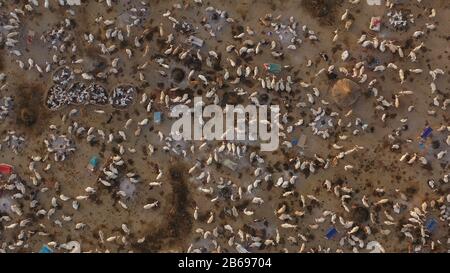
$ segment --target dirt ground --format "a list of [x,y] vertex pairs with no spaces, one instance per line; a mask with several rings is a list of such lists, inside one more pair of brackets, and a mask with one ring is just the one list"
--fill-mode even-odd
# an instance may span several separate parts
[[[6,252],[38,252],[44,244],[57,252],[69,252],[63,245],[73,240],[80,244],[82,252],[184,252],[196,250],[207,252],[237,252],[237,243],[251,252],[352,251],[368,252],[367,243],[375,240],[388,252],[448,252],[450,244],[450,186],[448,182],[450,153],[448,143],[450,111],[443,106],[450,94],[449,61],[449,26],[445,24],[450,14],[450,4],[446,0],[402,1],[390,9],[384,5],[371,7],[363,0],[358,5],[344,1],[298,0],[277,0],[204,1],[202,5],[189,1],[149,1],[146,7],[139,1],[114,1],[111,8],[103,1],[82,1],[82,6],[62,7],[52,0],[48,9],[41,4],[26,11],[25,1],[3,1],[0,13],[0,33],[5,40],[10,11],[20,7],[28,16],[21,15],[14,48],[2,45],[0,49],[0,72],[7,77],[0,82],[0,100],[11,95],[14,103],[7,116],[0,120],[1,147],[0,162],[10,164],[25,187],[25,193],[12,198],[19,190],[6,188],[8,176],[1,177],[0,198],[9,199],[22,213],[0,210],[0,249]],[[248,145],[245,156],[237,157],[225,151],[211,165],[205,163],[221,142],[192,141],[179,143],[187,152],[185,156],[164,149],[168,141],[160,139],[159,132],[168,137],[173,120],[168,118],[170,110],[160,99],[162,91],[173,100],[178,96],[205,96],[212,87],[187,81],[188,72],[202,73],[215,85],[227,69],[234,76],[237,70],[228,63],[230,58],[245,66],[258,67],[263,75],[263,63],[279,63],[286,67],[276,77],[293,79],[292,92],[264,90],[257,79],[242,79],[239,85],[230,84],[235,76],[216,85],[220,106],[229,103],[249,104],[251,93],[266,94],[267,103],[280,105],[282,114],[287,113],[287,127],[303,118],[303,125],[297,126],[281,140],[289,142],[304,135],[307,140],[305,147],[281,145],[275,152],[260,152],[257,145]],[[67,105],[52,112],[46,107],[47,92],[54,84],[52,74],[60,65],[52,60],[54,54],[75,72],[75,81],[90,83],[82,74],[107,73],[107,78],[94,78],[110,92],[121,83],[136,86],[137,92],[133,105],[118,110],[109,105]],[[345,67],[351,76],[359,62],[364,62],[367,81],[360,84],[362,95],[350,108],[341,108],[333,103],[329,90],[338,80],[347,77],[337,67]],[[169,9],[173,18],[191,24],[205,43],[199,51],[204,61],[166,56],[168,34],[173,34],[182,51],[191,48],[185,42],[187,35],[174,30],[172,22],[164,15]],[[119,196],[120,182],[108,187],[99,182],[102,170],[119,153],[124,162],[120,171],[136,173],[140,182],[131,187],[132,193],[126,197]],[[289,39],[279,38],[269,24],[265,26],[260,19],[270,13],[282,24],[289,25],[291,15],[297,23],[302,43],[294,50],[288,49]],[[68,153],[64,161],[56,161],[45,145],[51,134],[67,136],[75,145],[75,151]],[[408,222],[415,207],[423,209],[424,201],[428,208],[419,215],[420,227],[430,218],[436,219],[438,228],[422,237],[420,228],[410,231],[414,239],[408,238],[402,229]],[[340,118],[343,125],[329,128],[330,137],[326,139],[314,134],[310,124],[316,119],[311,109],[323,108],[335,126]],[[234,44],[239,49],[246,39],[269,41],[260,54],[241,58],[226,51],[227,45]],[[389,40],[402,47],[404,55],[362,46],[356,42],[362,34],[380,41]],[[404,29],[394,29],[387,16],[389,10],[402,11],[415,19]],[[66,41],[54,40],[57,46],[66,45],[64,53],[40,37],[51,30],[62,28]],[[248,186],[257,179],[254,174],[257,167],[272,175],[266,182],[261,174],[261,185],[248,193]],[[394,103],[396,93],[411,89],[414,94],[400,96],[400,105],[377,109],[383,99]],[[398,71],[388,68],[384,71],[372,71],[375,66],[393,63],[405,71],[404,84],[400,83]],[[6,136],[23,136],[25,142],[16,154],[8,144]],[[112,27],[123,30],[125,41],[105,39],[107,29]],[[226,12],[235,22],[227,23],[224,18],[210,19],[209,6]],[[423,150],[419,148],[419,136],[427,125],[434,129]],[[371,16],[382,16],[381,32],[369,31]],[[284,189],[275,185],[279,177],[288,178],[298,176],[295,183]],[[93,154],[100,158],[100,166],[93,173],[86,168]],[[294,168],[297,160],[315,163],[316,170]],[[219,53],[216,65],[206,66],[206,58],[211,50]],[[136,14],[140,21],[127,36],[126,25],[132,22],[129,14]],[[336,161],[339,152],[349,150],[356,146],[365,147]],[[280,57],[271,56],[270,43],[274,39],[277,43],[277,51],[285,53]],[[44,70],[47,62],[51,71],[41,73],[29,65],[30,58]],[[352,23],[347,31],[341,18],[347,9]],[[413,63],[407,55],[422,42],[424,46],[416,52],[417,60]],[[248,26],[256,33],[237,40],[232,37],[246,31]],[[154,102],[150,111],[140,101],[144,94]],[[163,112],[163,122],[157,125],[152,118],[155,111]],[[223,163],[227,157],[238,164],[236,170],[229,169]],[[336,227],[338,234],[329,241],[325,236],[330,227]],[[321,92],[314,103],[307,102],[315,87]],[[265,162],[249,161],[250,152],[256,152]],[[429,71],[441,68],[444,73],[433,80]],[[117,48],[109,53],[102,53],[100,43]],[[374,96],[368,83],[375,78],[378,95]],[[235,86],[247,90],[247,96],[236,96]],[[204,25],[209,22],[217,35],[212,38]],[[114,58],[119,58],[116,74],[111,72]],[[316,73],[335,65],[335,73]],[[202,172],[208,173],[211,182],[198,178]],[[91,44],[84,38],[89,32],[96,38]],[[367,127],[364,131],[355,123],[358,117]],[[420,38],[411,38],[418,29],[425,32]],[[142,207],[156,201],[158,205],[150,210]],[[341,55],[347,49],[351,54],[344,62]],[[162,58],[169,68],[158,65],[157,58]],[[147,117],[150,122],[144,126],[136,124]],[[326,169],[317,157],[330,161]],[[74,129],[84,127],[87,131],[78,135]],[[261,204],[252,203],[255,196],[265,201]],[[430,90],[431,81],[438,87],[434,94]],[[89,127],[95,137],[87,142]],[[333,187],[328,191],[324,184],[328,179]],[[418,68],[424,71],[418,75],[409,70]],[[400,213],[394,212],[395,203],[401,205]],[[368,198],[369,207],[363,206],[363,196]],[[348,228],[340,219],[354,222]],[[110,27],[104,22],[108,18],[115,21]],[[201,166],[189,174],[196,161]],[[347,195],[345,203],[348,211],[342,205],[342,195]],[[149,153],[148,144],[154,145],[154,154]],[[148,186],[154,181],[162,182],[161,186]],[[243,241],[237,231],[249,235]],[[237,198],[239,186],[243,191],[242,198]],[[436,12],[435,17],[428,17],[433,7]],[[434,24],[436,29],[426,29],[426,24]],[[139,37],[140,47],[135,47],[135,37]],[[126,141],[119,134],[120,129],[126,133]],[[92,187],[96,193],[87,193],[86,187]],[[72,207],[75,200],[80,204],[78,210]],[[292,219],[280,219],[281,214],[289,215]],[[21,51],[21,57],[11,52],[15,49]],[[352,188],[350,193],[343,192],[342,187]],[[107,142],[109,133],[114,135],[114,140]],[[128,58],[126,49],[132,49],[132,56]],[[420,163],[419,157],[426,158],[427,164]],[[408,164],[414,154],[419,159]],[[435,182],[434,189],[429,186],[429,179]],[[133,120],[126,130],[125,125],[128,119]],[[343,134],[349,136],[345,141],[339,138]],[[315,34],[302,30],[304,25]],[[225,187],[221,181],[232,181]],[[336,150],[333,144],[345,147]],[[337,29],[339,37],[333,41]],[[406,152],[406,160],[399,161]],[[233,207],[240,213],[233,215]],[[142,129],[137,137],[134,131]],[[37,200],[35,208],[29,205]],[[437,154],[445,152],[439,160]],[[145,69],[138,68],[147,62]],[[438,97],[439,106],[433,102]],[[285,205],[285,211],[277,213]]]

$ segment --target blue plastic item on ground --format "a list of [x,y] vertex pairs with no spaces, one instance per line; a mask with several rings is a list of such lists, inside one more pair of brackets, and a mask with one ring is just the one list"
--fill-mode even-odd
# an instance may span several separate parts
[[53,250],[46,245],[44,245],[39,251],[39,253],[53,253]]
[[89,161],[88,168],[90,171],[94,171],[97,166],[98,166],[99,162],[99,160],[97,156],[92,156],[90,160]]
[[325,235],[328,240],[332,239],[337,233],[337,232],[336,228],[332,227],[330,228],[329,228],[326,234],[327,235]]
[[422,151],[425,147],[425,144],[423,142],[419,142],[419,147]]
[[154,115],[154,121],[156,124],[160,124],[162,121],[162,113],[160,112],[155,112]]
[[437,229],[437,224],[438,224],[436,220],[432,218],[431,218],[427,220],[425,225],[427,230],[430,232],[432,232]]
[[298,139],[293,139],[291,142],[291,144],[295,146],[296,145],[298,144]]
[[432,128],[428,126],[428,127],[425,128],[421,135],[421,138],[425,139],[431,134],[432,130]]
[[272,73],[277,73],[281,72],[281,67],[282,69],[281,65],[272,63],[264,63],[263,65],[266,70]]

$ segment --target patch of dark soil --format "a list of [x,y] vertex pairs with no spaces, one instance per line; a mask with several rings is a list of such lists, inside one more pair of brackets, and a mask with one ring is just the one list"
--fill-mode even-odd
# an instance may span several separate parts
[[435,149],[439,149],[440,145],[440,144],[439,140],[436,140],[432,142],[432,148]]
[[0,52],[0,70],[1,72],[4,68],[4,62],[3,53]]
[[226,187],[221,188],[218,193],[219,197],[224,198],[222,199],[228,200],[230,199],[232,194],[232,189],[231,191],[230,187],[226,186]]
[[182,69],[178,68],[174,68],[171,73],[171,78],[177,83],[179,83],[185,79],[185,73]]
[[202,66],[202,62],[195,56],[191,54],[188,54],[186,58],[184,60],[184,65],[190,69],[197,70],[195,71],[200,71]]
[[224,107],[228,104],[230,105],[234,105],[241,104],[243,101],[243,99],[234,92],[225,92],[222,97],[222,101],[220,103],[222,107]]
[[415,187],[411,186],[411,187],[406,188],[406,195],[409,199],[413,198],[416,193],[417,193],[418,189]]
[[315,17],[319,20],[320,24],[328,25],[332,25],[336,21],[337,15],[336,17],[336,12],[338,7],[344,0],[301,0],[301,6],[307,11],[314,17]]
[[47,121],[50,117],[50,113],[48,109],[44,106],[43,99],[45,92],[44,87],[37,84],[25,85],[27,84],[18,86],[15,92],[15,101],[16,121],[17,125],[21,126],[26,130],[33,134],[40,134],[42,130],[40,129],[47,127]]
[[258,97],[259,103],[262,105],[268,105],[270,101],[270,96],[266,93],[261,93]]
[[369,210],[366,208],[361,206],[357,206],[359,207],[354,208],[352,212],[352,220],[357,223],[361,224],[369,220],[370,214]]
[[187,168],[180,163],[173,166],[169,169],[170,177],[170,183],[172,188],[172,192],[169,197],[168,201],[171,205],[163,215],[167,215],[165,223],[158,227],[157,226],[156,232],[148,232],[150,233],[144,243],[140,244],[133,244],[133,246],[137,251],[148,252],[157,252],[172,247],[178,247],[182,246],[184,235],[191,233],[192,223],[192,217],[187,209],[187,204],[189,204],[189,191],[185,180],[183,174],[187,173]]
[[258,223],[251,223],[249,224],[245,224],[243,228],[243,231],[252,235],[252,236],[259,237],[265,239],[267,236],[267,232],[263,225],[258,225]]

